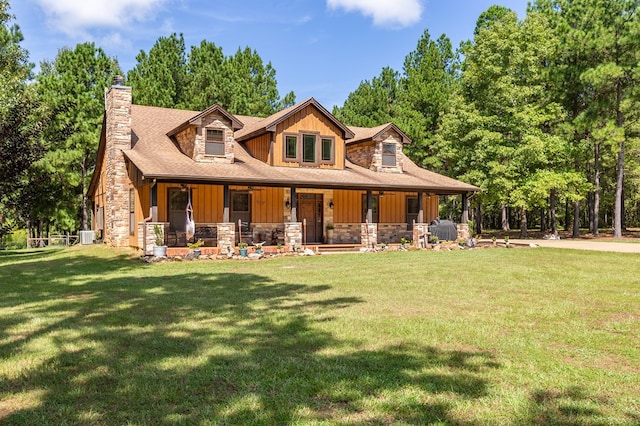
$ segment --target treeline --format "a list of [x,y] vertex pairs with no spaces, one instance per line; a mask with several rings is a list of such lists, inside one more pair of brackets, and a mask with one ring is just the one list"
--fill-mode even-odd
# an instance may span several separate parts
[[[72,49],[62,47],[54,60],[42,62],[36,75],[27,51],[21,46],[23,35],[12,17],[8,0],[0,0],[0,141],[0,237],[13,229],[26,228],[31,237],[45,237],[49,232],[62,233],[88,229],[90,208],[86,195],[89,182],[94,169],[104,110],[104,89],[112,84],[115,76],[124,74],[117,61],[93,43],[82,43]],[[292,91],[281,98],[277,90],[276,73],[270,63],[265,64],[257,52],[248,48],[240,49],[233,55],[225,56],[221,48],[205,40],[187,53],[182,35],[173,34],[168,37],[160,37],[149,52],[140,51],[135,67],[127,73],[127,84],[133,86],[134,102],[147,105],[202,110],[217,102],[235,114],[267,116],[296,102]]]
[[[479,234],[483,227],[508,229],[518,226],[523,237],[533,225],[555,233],[561,225],[577,236],[581,227],[596,235],[600,227],[612,227],[615,235],[620,237],[625,226],[640,226],[638,146],[640,78],[640,30],[637,0],[538,0],[530,4],[525,18],[519,19],[508,7],[492,6],[478,18],[473,40],[463,43],[456,52],[445,35],[433,41],[426,30],[415,49],[406,58],[402,73],[386,68],[370,81],[364,81],[333,114],[350,125],[372,126],[393,120],[414,140],[407,153],[421,165],[479,186],[483,190],[471,199],[475,229]],[[449,204],[448,208],[459,211],[462,206]]]

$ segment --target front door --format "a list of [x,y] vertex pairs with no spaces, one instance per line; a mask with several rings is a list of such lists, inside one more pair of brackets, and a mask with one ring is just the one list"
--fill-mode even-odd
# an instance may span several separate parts
[[185,232],[186,230],[186,208],[188,201],[189,195],[186,188],[169,188],[168,193],[169,206],[168,217],[171,230]]
[[322,242],[323,234],[323,194],[298,194],[298,220],[302,222],[306,218],[305,243],[317,243]]
[[251,228],[251,194],[247,191],[231,191],[230,197],[231,199],[230,220],[238,226],[238,222],[241,221],[240,234],[240,240],[249,243],[252,241]]

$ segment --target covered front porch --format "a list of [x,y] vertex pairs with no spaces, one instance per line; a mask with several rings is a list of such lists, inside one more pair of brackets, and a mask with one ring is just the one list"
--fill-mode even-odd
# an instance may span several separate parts
[[[202,241],[203,247],[232,248],[243,242],[248,244],[257,243],[293,250],[302,246],[340,244],[370,247],[380,243],[392,244],[407,240],[419,244],[428,234],[428,224],[438,217],[439,194],[425,191],[330,188],[312,188],[216,184],[192,182],[155,182],[138,187],[133,193],[138,207],[132,214],[136,226],[131,234],[131,245],[149,252],[156,243],[155,229],[157,224],[162,230],[164,244],[170,247],[185,247],[197,241]],[[187,232],[187,206],[191,206],[195,231],[191,236]]]

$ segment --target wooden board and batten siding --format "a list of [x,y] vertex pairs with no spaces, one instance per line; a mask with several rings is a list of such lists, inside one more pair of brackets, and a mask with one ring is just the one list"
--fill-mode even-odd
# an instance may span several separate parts
[[341,129],[332,122],[314,106],[310,105],[289,117],[278,125],[274,137],[273,166],[302,167],[298,162],[288,162],[284,161],[284,139],[283,134],[288,133],[303,133],[307,132],[311,133],[334,138],[334,164],[321,164],[319,168],[344,169],[345,145]]
[[[365,191],[340,190],[334,190],[334,223],[360,223],[362,220],[362,199]],[[406,202],[407,197],[417,197],[416,193],[401,192],[396,191],[386,193],[379,197],[379,223],[405,223],[407,219]],[[439,213],[439,198],[435,195],[429,195],[423,194],[424,221],[428,223],[437,218]]]

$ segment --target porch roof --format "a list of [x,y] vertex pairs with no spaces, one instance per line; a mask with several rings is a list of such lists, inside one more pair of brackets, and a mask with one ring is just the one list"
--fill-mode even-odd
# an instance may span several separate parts
[[[136,105],[132,105],[132,149],[123,151],[125,155],[146,179],[156,179],[160,181],[189,182],[220,184],[242,184],[258,186],[272,186],[287,187],[292,186],[313,188],[402,190],[431,192],[441,194],[456,194],[479,190],[475,186],[420,168],[402,153],[397,159],[403,163],[404,173],[379,173],[359,166],[346,160],[345,170],[300,167],[296,168],[271,166],[251,156],[241,143],[234,144],[235,163],[231,164],[203,163],[195,161],[182,153],[167,134],[186,121],[196,116],[199,112]],[[238,119],[245,124],[243,131],[260,126],[263,119],[242,116]]]

